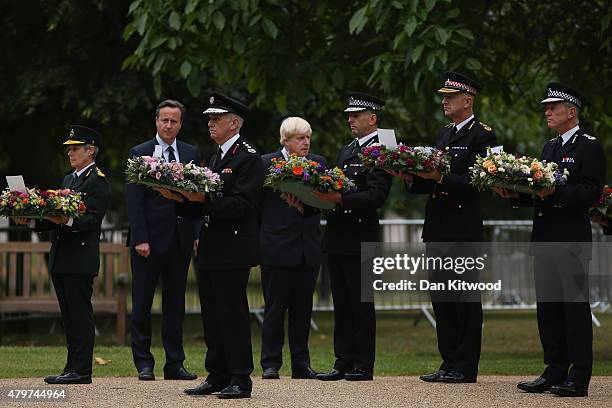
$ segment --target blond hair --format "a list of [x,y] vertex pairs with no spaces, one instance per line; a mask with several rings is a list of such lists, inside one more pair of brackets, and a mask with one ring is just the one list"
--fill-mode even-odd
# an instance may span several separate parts
[[289,117],[284,119],[280,127],[280,144],[284,146],[284,142],[295,136],[305,134],[311,137],[312,131],[310,124],[302,118],[298,117]]

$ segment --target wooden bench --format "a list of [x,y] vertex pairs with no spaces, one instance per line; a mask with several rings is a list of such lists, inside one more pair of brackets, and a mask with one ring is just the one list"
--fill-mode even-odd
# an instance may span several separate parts
[[[46,256],[50,248],[50,243],[14,242],[0,243],[0,314],[13,313],[45,313],[60,314],[59,305],[48,272]],[[116,343],[123,346],[126,341],[127,297],[129,262],[129,253],[126,247],[120,244],[100,243],[100,269],[99,274],[94,280],[92,301],[94,313],[116,314]]]

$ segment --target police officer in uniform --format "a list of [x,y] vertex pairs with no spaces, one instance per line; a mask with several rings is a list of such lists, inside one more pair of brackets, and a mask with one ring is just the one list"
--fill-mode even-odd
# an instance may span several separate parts
[[[465,243],[475,243],[483,241],[483,216],[480,201],[480,193],[471,186],[468,171],[475,161],[477,155],[485,156],[487,147],[496,145],[496,137],[492,128],[477,119],[473,111],[474,100],[481,88],[480,84],[465,75],[448,71],[444,75],[444,86],[437,91],[442,95],[443,114],[453,121],[437,133],[436,148],[445,151],[450,157],[450,173],[443,175],[437,171],[412,175],[401,175],[410,186],[411,192],[429,194],[422,237],[424,242],[433,244],[427,246],[428,256],[477,256],[475,247]],[[438,348],[443,361],[438,370],[430,374],[420,376],[421,380],[428,382],[466,383],[476,382],[481,348],[482,308],[479,296],[462,299],[460,293],[432,294],[432,305],[435,313]],[[444,271],[430,271],[432,280],[454,278]],[[439,243],[462,243],[453,246]],[[464,251],[475,252],[469,254]]]
[[544,353],[545,371],[534,380],[520,382],[517,387],[525,392],[540,393],[548,390],[557,396],[572,397],[587,396],[592,370],[592,327],[590,306],[588,300],[588,266],[591,255],[592,234],[588,211],[591,205],[596,202],[602,191],[606,173],[606,160],[603,148],[598,140],[579,126],[579,111],[586,100],[578,91],[564,84],[552,82],[548,86],[546,97],[542,102],[548,127],[559,134],[544,145],[540,159],[559,164],[560,170],[566,169],[570,172],[566,183],[552,188],[535,191],[534,196],[495,189],[498,194],[506,198],[513,197],[514,204],[535,206],[531,241],[547,244],[535,244],[532,248],[536,284],[538,328]]
[[323,251],[327,254],[334,307],[334,349],[336,360],[330,372],[317,374],[317,380],[332,381],[343,379],[354,381],[372,380],[375,357],[375,342],[376,332],[375,311],[373,302],[361,302],[361,242],[379,242],[379,221],[377,209],[383,206],[387,198],[393,178],[381,170],[371,170],[364,168],[358,155],[362,148],[378,142],[377,130],[380,114],[385,102],[378,98],[360,93],[351,93],[346,111],[349,124],[354,140],[340,150],[336,164],[356,185],[356,191],[344,193],[333,192],[323,193],[316,193],[319,198],[336,203],[336,206],[329,214],[323,240]]
[[192,395],[203,395],[218,393],[218,398],[250,398],[252,389],[251,373],[253,369],[249,310],[246,291],[250,268],[260,263],[259,205],[265,171],[259,154],[239,132],[248,111],[246,106],[233,98],[214,92],[209,99],[209,106],[203,113],[208,116],[208,125],[211,137],[219,147],[217,154],[211,158],[209,168],[220,175],[223,181],[222,198],[207,199],[201,194],[184,194],[187,200],[167,190],[160,190],[166,197],[184,202],[177,205],[177,214],[203,220],[199,249],[196,260],[202,317],[207,348],[205,367],[209,374],[205,381],[196,387],[186,389],[185,393]]
[[111,198],[110,186],[104,174],[96,166],[95,159],[98,153],[99,135],[95,130],[80,125],[71,125],[67,140],[63,143],[67,148],[70,165],[75,170],[64,177],[61,188],[80,192],[86,207],[86,212],[77,218],[65,216],[53,216],[35,224],[37,231],[50,231],[52,243],[49,256],[48,267],[60,308],[63,326],[65,331],[68,352],[66,365],[60,374],[47,376],[44,381],[50,384],[89,384],[92,380],[92,364],[95,332],[91,299],[93,288],[93,279],[98,273],[100,263],[99,256],[99,244],[102,222]]

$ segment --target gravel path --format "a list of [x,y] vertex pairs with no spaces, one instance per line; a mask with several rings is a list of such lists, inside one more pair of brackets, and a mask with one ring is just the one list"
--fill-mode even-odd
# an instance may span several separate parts
[[[509,376],[480,376],[478,384],[430,384],[422,382],[415,377],[378,377],[369,382],[349,382],[345,381],[329,382],[283,378],[279,380],[266,380],[254,379],[252,399],[234,400],[221,400],[213,396],[195,397],[184,395],[181,391],[187,386],[195,385],[199,382],[168,381],[140,382],[135,378],[95,378],[92,385],[64,386],[69,397],[60,403],[12,401],[3,396],[0,400],[0,406],[17,407],[55,406],[70,407],[112,407],[117,408],[140,407],[170,407],[174,408],[193,407],[292,407],[370,407],[374,408],[391,407],[534,407],[612,407],[612,377],[596,377],[592,379],[589,398],[560,398],[550,394],[528,394],[520,392],[515,383],[526,378]],[[40,378],[0,379],[0,387],[5,395],[8,388],[53,388],[44,384]]]

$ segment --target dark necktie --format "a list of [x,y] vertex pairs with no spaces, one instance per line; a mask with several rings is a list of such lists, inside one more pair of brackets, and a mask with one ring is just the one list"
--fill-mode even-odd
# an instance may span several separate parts
[[562,146],[562,140],[561,136],[558,136],[553,144],[552,157],[556,157]]
[[216,159],[216,164],[219,164],[221,162],[222,158],[222,150],[220,146],[217,152]]
[[176,158],[174,152],[174,148],[171,146],[170,145],[167,149],[168,155],[168,162],[176,161]]
[[78,177],[76,172],[73,172],[68,187],[70,189],[74,186]]

